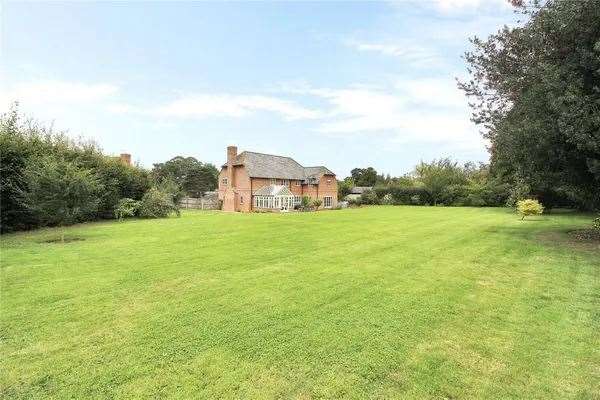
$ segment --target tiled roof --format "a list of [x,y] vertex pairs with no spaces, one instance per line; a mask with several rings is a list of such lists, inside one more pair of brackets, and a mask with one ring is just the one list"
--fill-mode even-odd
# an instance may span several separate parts
[[294,196],[287,186],[281,185],[268,185],[262,187],[255,192],[254,195],[265,196]]
[[324,166],[310,167],[304,167],[293,159],[288,157],[245,151],[237,155],[233,165],[244,165],[250,177],[263,178],[274,178],[296,180],[306,180],[312,178],[317,178],[325,174],[336,175]]

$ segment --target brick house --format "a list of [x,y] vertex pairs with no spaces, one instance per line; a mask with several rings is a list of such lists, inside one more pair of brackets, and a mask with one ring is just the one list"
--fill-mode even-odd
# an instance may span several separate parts
[[258,209],[274,211],[285,210],[292,210],[295,205],[299,204],[303,196],[323,200],[322,208],[331,208],[337,206],[337,183],[335,174],[325,167],[321,166],[313,167],[304,167],[290,157],[279,156],[245,151],[237,155],[237,147],[230,145],[227,149],[227,163],[222,166],[219,176],[218,197],[223,203],[222,210],[227,211],[234,211],[247,212]]

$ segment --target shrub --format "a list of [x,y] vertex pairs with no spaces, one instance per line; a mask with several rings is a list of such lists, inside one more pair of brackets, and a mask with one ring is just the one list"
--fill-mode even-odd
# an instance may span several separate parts
[[388,193],[384,195],[381,200],[380,203],[384,205],[391,205],[394,203],[392,195],[389,193]]
[[318,210],[319,208],[323,203],[324,202],[320,199],[314,199],[312,202],[312,206],[316,209],[314,210]]
[[173,201],[172,194],[162,190],[156,187],[152,187],[142,198],[139,211],[140,217],[151,218],[161,218],[169,216],[170,214],[174,212],[179,216],[179,208]]
[[376,192],[375,192],[371,190],[366,190],[366,191],[362,193],[360,197],[361,203],[362,204],[378,204],[379,202]]
[[600,234],[600,217],[596,217],[598,218],[595,218],[592,225],[593,229],[599,232]]
[[352,207],[359,207],[362,205],[360,197],[359,198],[353,199],[351,199],[347,200],[349,206]]
[[301,198],[301,202],[299,206],[299,209],[303,211],[308,211],[310,208],[312,203],[311,198],[307,196],[304,196]]
[[56,160],[52,158],[46,158],[26,167],[25,176],[28,183],[28,188],[24,195],[25,201],[29,209],[34,211],[43,224],[63,226],[72,224],[94,218],[99,202],[98,195],[102,190],[102,186],[95,175],[91,171],[80,168],[66,160]]
[[538,200],[532,199],[524,199],[526,200],[521,200],[517,202],[517,209],[518,213],[522,216],[522,221],[526,216],[533,215],[537,215],[542,214],[544,208],[542,204]]
[[[80,215],[77,219],[114,218],[117,205],[121,198],[131,198],[139,201],[150,186],[148,172],[138,167],[124,165],[113,157],[105,156],[96,144],[71,139],[63,133],[57,133],[31,120],[23,119],[14,106],[9,113],[0,116],[0,192],[0,232],[29,229],[50,223],[52,216],[43,214],[39,207],[26,201],[30,177],[26,172],[31,166],[52,162],[60,164],[69,163],[77,171],[86,171],[103,189],[95,194],[98,205],[92,212],[85,212],[85,216]],[[60,198],[61,193],[55,193]]]
[[133,217],[138,213],[140,208],[141,202],[130,198],[124,198],[119,201],[115,210],[115,218],[121,220],[124,218]]

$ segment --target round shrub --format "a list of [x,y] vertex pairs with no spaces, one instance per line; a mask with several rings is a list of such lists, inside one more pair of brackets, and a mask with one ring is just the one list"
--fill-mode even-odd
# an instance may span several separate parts
[[542,204],[538,200],[532,199],[524,199],[526,200],[521,200],[517,202],[517,212],[521,215],[523,220],[527,216],[533,215],[537,215],[542,214],[544,208]]
[[119,200],[115,209],[115,218],[121,220],[121,219],[135,216],[138,212],[140,208],[141,202],[130,198],[123,198]]
[[139,216],[147,218],[161,218],[166,217],[173,212],[179,214],[179,210],[173,201],[173,197],[172,194],[161,190],[155,187],[153,187],[146,192],[142,198],[139,211]]

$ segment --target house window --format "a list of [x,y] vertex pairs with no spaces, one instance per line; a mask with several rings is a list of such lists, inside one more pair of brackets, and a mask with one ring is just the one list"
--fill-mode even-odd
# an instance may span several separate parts
[[331,179],[327,179],[327,182],[328,184],[332,182],[332,180]]
[[240,196],[240,204],[244,204],[244,197],[242,196]]
[[294,198],[294,204],[297,205],[301,204],[301,196],[297,195],[295,195]]
[[277,184],[277,180],[273,178],[271,180],[270,178],[270,183],[271,185],[275,185]]
[[222,178],[222,183],[223,185],[227,185],[228,181],[227,177],[223,177],[225,178]]
[[323,202],[324,208],[331,208],[332,206],[332,196],[326,196],[323,198]]
[[295,186],[301,186],[301,181],[300,180],[296,180],[295,182]]
[[281,184],[285,186],[289,186],[289,180],[282,180],[282,183]]

